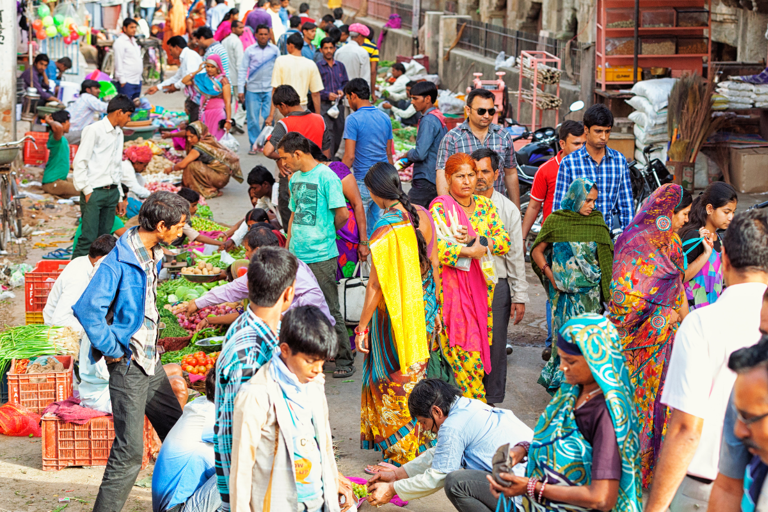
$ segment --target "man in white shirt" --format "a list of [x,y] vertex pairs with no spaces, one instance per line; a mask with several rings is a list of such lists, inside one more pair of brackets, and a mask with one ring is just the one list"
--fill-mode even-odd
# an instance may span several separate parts
[[266,11],[270,16],[272,20],[272,26],[271,26],[274,38],[275,42],[286,32],[287,28],[280,17],[279,13],[281,8],[281,1],[277,0],[271,0],[266,7]]
[[349,37],[347,43],[338,50],[335,55],[335,59],[340,62],[345,66],[349,80],[356,78],[363,78],[370,85],[370,56],[366,50],[359,45],[358,40],[362,38],[359,33],[350,31]]
[[230,9],[225,0],[216,0],[216,5],[208,11],[207,15],[208,25],[214,33],[215,33],[224,16],[228,13]]
[[240,38],[244,31],[245,26],[243,22],[236,19],[231,22],[231,28],[232,32],[222,41],[222,43],[227,52],[229,60],[232,89],[231,99],[234,125],[241,132],[246,120],[246,111],[239,105],[238,98],[239,69],[243,60],[244,52],[243,45]]
[[686,316],[676,334],[660,403],[669,406],[671,413],[657,466],[645,512],[683,511],[706,509],[713,482],[717,475],[723,424],[728,402],[736,376],[727,366],[729,356],[736,350],[755,344],[760,338],[760,317],[763,298],[768,282],[768,211],[754,210],[736,215],[727,230],[722,247],[722,268],[724,280],[727,287],[715,303],[692,312]]
[[499,404],[504,401],[507,372],[507,332],[510,318],[514,318],[514,325],[519,324],[525,313],[525,305],[528,301],[528,286],[526,275],[520,211],[512,201],[494,189],[493,185],[498,177],[501,161],[498,153],[488,148],[481,148],[471,154],[477,165],[477,177],[476,194],[491,199],[511,240],[510,249],[505,255],[494,257],[498,281],[495,288],[492,307],[494,320],[493,331],[493,342],[491,346],[491,372],[485,375],[483,381],[486,391],[487,404]]
[[73,184],[80,193],[80,201],[82,234],[73,252],[73,258],[87,254],[91,244],[101,235],[110,233],[114,222],[115,210],[118,205],[120,214],[125,212],[122,189],[120,185],[122,177],[123,133],[122,129],[129,121],[135,109],[134,103],[125,95],[120,94],[109,102],[106,117],[83,130],[81,143],[73,163]]
[[175,74],[158,85],[150,87],[146,92],[147,95],[155,94],[160,88],[166,93],[171,93],[182,90],[186,96],[185,103],[185,110],[189,118],[189,123],[199,120],[199,114],[200,94],[195,90],[193,86],[184,86],[182,80],[184,77],[197,71],[202,63],[202,58],[198,53],[188,48],[187,41],[181,36],[173,36],[168,41],[169,54],[180,61],[178,69]]
[[385,87],[382,94],[386,98],[391,102],[398,102],[407,98],[406,89],[406,85],[411,81],[410,77],[406,75],[406,71],[404,65],[398,62],[392,65],[391,72],[395,82],[390,85]]
[[99,114],[106,113],[107,109],[107,103],[99,100],[100,90],[100,85],[98,81],[86,79],[82,82],[80,95],[71,106],[66,109],[70,114],[70,131],[64,135],[70,144],[79,144],[83,129],[94,122],[94,114]]
[[141,50],[135,39],[135,37],[138,27],[138,23],[132,18],[126,18],[123,23],[123,32],[114,43],[112,49],[114,56],[114,77],[118,84],[118,94],[124,94],[133,100],[139,97],[141,93],[141,89],[143,66]]

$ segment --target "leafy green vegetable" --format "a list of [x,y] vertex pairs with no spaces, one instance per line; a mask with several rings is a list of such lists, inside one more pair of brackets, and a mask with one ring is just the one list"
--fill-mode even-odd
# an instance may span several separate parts
[[208,219],[213,219],[213,214],[209,206],[207,205],[201,205],[203,206],[199,206],[196,214],[201,217]]
[[177,364],[181,363],[184,356],[188,355],[193,354],[199,351],[199,348],[194,345],[190,343],[188,346],[178,351],[168,352],[161,355],[161,360],[162,364],[176,363]]

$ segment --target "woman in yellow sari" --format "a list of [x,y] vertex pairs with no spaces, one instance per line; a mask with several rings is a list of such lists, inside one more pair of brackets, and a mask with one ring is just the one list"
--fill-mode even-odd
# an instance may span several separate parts
[[361,404],[361,448],[382,451],[386,462],[401,465],[411,460],[434,443],[410,415],[407,403],[412,387],[425,377],[429,355],[428,337],[439,328],[439,320],[435,278],[437,260],[433,228],[429,214],[425,209],[411,205],[401,186],[396,168],[389,163],[377,163],[366,173],[365,182],[373,199],[383,212],[375,227],[370,242],[372,266],[360,322],[355,331],[358,350],[365,355]]
[[[450,194],[437,197],[430,205],[431,214],[437,223],[454,226],[459,234],[451,239],[438,237],[438,256],[443,287],[440,301],[443,307],[443,329],[440,335],[440,349],[452,368],[456,382],[465,397],[485,401],[485,391],[482,380],[485,375],[491,371],[490,350],[493,328],[492,305],[495,283],[490,276],[495,275],[492,258],[487,268],[481,267],[480,260],[489,252],[496,257],[506,254],[510,247],[510,238],[499,218],[499,214],[490,199],[474,194],[477,178],[475,161],[467,154],[457,153],[448,158],[444,168]],[[469,271],[457,269],[463,265],[469,265]],[[487,301],[479,300],[484,293]]]

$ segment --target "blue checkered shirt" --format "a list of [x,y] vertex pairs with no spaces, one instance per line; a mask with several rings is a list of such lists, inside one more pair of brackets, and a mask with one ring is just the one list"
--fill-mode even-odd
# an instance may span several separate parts
[[147,277],[144,318],[142,325],[136,333],[131,337],[130,346],[133,353],[133,360],[144,370],[147,375],[154,375],[155,368],[157,361],[156,344],[158,336],[158,327],[159,315],[156,303],[156,289],[158,277],[157,266],[163,256],[162,248],[158,245],[153,248],[151,253],[146,248],[140,237],[138,228],[134,228],[126,233],[128,243]]
[[599,165],[593,160],[587,151],[585,146],[565,157],[560,164],[556,185],[553,206],[553,211],[560,209],[560,204],[573,181],[578,178],[585,178],[595,183],[598,190],[598,197],[596,203],[596,209],[602,212],[606,223],[609,229],[613,229],[612,223],[613,219],[612,212],[618,209],[619,221],[622,229],[626,228],[630,223],[634,215],[633,204],[633,198],[627,161],[621,153],[613,149],[606,147],[606,153]]
[[468,121],[464,122],[447,133],[440,144],[437,156],[436,169],[445,169],[446,160],[455,153],[464,153],[471,155],[475,150],[486,147],[496,152],[500,158],[503,164],[498,177],[494,184],[494,189],[508,197],[505,179],[505,169],[516,169],[516,163],[514,153],[513,139],[510,133],[501,126],[496,124],[490,124],[488,132],[484,141],[480,141],[471,130]]
[[228,329],[221,353],[216,364],[216,385],[215,400],[216,420],[214,430],[215,467],[217,478],[217,485],[222,498],[221,511],[226,512],[230,511],[229,500],[229,479],[231,467],[232,433],[232,423],[235,398],[240,388],[252,378],[262,366],[272,358],[273,352],[278,344],[278,337],[249,307]]

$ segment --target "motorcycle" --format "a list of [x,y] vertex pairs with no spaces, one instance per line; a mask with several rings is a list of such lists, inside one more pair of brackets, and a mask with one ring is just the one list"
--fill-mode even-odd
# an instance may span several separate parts
[[629,164],[630,178],[634,204],[633,203],[634,211],[636,214],[653,192],[665,184],[673,182],[674,178],[663,163],[658,158],[651,159],[650,155],[655,148],[655,145],[648,145],[642,150],[647,164],[643,167],[639,161],[634,161]]

